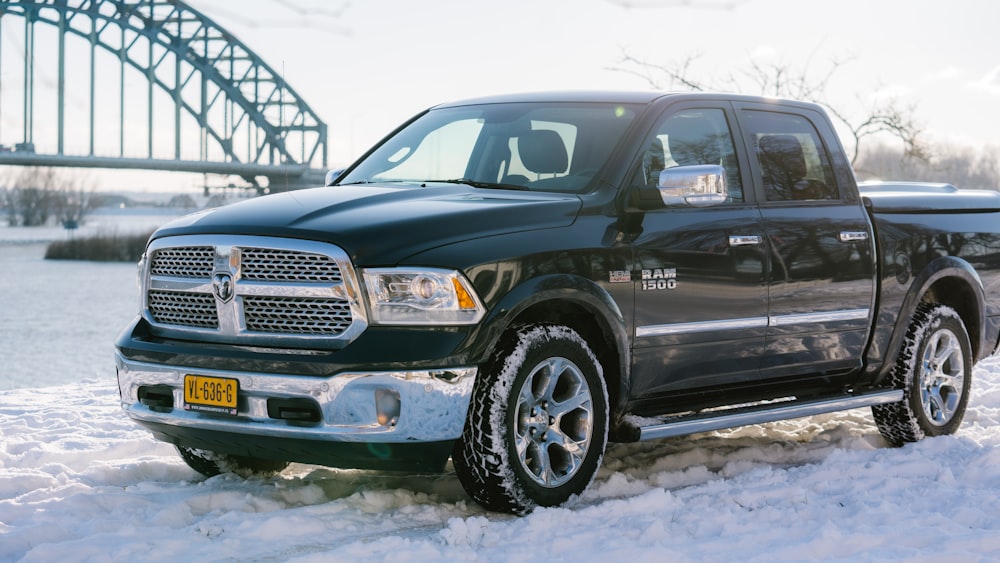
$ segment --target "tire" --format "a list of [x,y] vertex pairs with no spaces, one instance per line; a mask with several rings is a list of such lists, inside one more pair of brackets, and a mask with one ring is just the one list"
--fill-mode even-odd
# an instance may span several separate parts
[[903,401],[872,407],[873,416],[883,437],[894,446],[917,441],[925,437],[953,434],[960,426],[966,410],[972,381],[972,353],[970,341],[965,325],[956,311],[944,305],[920,304],[907,331],[904,344],[890,377],[893,386],[904,391]]
[[231,455],[181,446],[175,446],[180,455],[187,465],[208,478],[225,473],[232,473],[244,478],[267,478],[278,474],[288,466],[288,462]]
[[466,492],[477,502],[490,510],[525,515],[536,507],[561,505],[585,490],[596,474],[605,450],[609,421],[608,398],[601,365],[584,339],[569,327],[545,324],[520,326],[506,334],[477,380],[462,437],[456,443],[452,458],[457,475]]

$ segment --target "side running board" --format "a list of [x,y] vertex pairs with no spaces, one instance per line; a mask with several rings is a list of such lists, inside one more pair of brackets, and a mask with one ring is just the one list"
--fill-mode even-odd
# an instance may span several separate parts
[[802,401],[795,400],[774,404],[765,404],[714,412],[709,414],[701,413],[695,415],[676,417],[660,423],[640,426],[638,440],[642,441],[681,436],[697,433],[804,417],[864,407],[903,401],[903,390],[887,390],[856,395],[843,395],[835,397]]

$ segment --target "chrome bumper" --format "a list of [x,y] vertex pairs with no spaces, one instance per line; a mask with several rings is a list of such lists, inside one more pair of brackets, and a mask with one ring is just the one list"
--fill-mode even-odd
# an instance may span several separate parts
[[[115,353],[122,407],[132,419],[144,423],[169,425],[183,428],[241,434],[263,437],[338,442],[369,443],[434,442],[458,439],[462,432],[477,371],[475,367],[430,371],[362,372],[340,374],[326,378],[196,369],[131,361]],[[240,401],[238,414],[232,417],[184,409],[183,379],[186,374],[233,378],[239,380]],[[315,402],[319,409],[319,422],[305,422],[272,417],[268,411],[268,400],[302,399]],[[139,401],[139,391],[141,387],[170,388],[173,400],[171,407],[150,407]]]

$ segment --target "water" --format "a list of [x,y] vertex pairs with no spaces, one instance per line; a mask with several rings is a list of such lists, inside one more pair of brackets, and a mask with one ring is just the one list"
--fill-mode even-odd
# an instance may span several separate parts
[[[138,312],[138,293],[135,264],[44,260],[46,241],[64,238],[69,234],[58,228],[20,228],[0,227],[0,390],[59,385],[91,379],[114,379],[113,344],[117,336]],[[170,216],[156,215],[146,217],[126,216],[100,219],[89,223],[82,236],[91,231],[113,229],[120,233],[144,231],[164,222]]]

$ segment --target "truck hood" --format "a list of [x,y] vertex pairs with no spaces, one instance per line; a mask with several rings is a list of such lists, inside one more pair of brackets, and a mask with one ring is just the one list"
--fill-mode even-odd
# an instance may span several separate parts
[[949,184],[906,182],[867,182],[859,184],[861,195],[868,200],[873,211],[883,213],[994,212],[1000,210],[1000,193],[990,190],[963,190]]
[[358,266],[395,265],[409,256],[438,246],[481,237],[567,226],[573,223],[583,202],[576,196],[547,193],[478,189],[461,184],[406,184],[371,184],[360,186],[336,186],[302,190],[266,196],[182,217],[163,226],[154,233],[153,239],[175,235],[226,234],[288,237],[326,242],[338,245],[348,253]]

